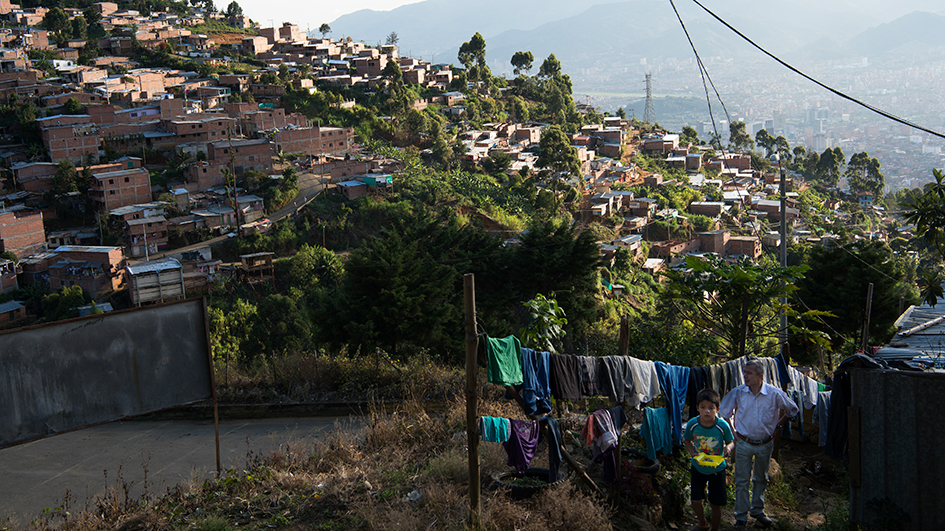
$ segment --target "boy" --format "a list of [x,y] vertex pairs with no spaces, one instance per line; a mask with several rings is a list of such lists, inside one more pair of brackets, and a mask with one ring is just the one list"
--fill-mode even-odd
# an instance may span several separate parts
[[684,445],[692,457],[691,464],[691,501],[693,510],[698,519],[698,523],[692,531],[709,531],[710,526],[705,517],[703,501],[706,497],[706,488],[708,484],[708,499],[712,507],[711,518],[711,531],[717,531],[720,525],[721,515],[721,507],[727,503],[725,476],[726,463],[724,459],[717,465],[700,463],[694,458],[700,454],[727,457],[734,446],[734,436],[729,424],[718,416],[720,397],[718,393],[711,389],[703,389],[697,393],[696,399],[699,416],[691,419],[687,422],[683,436]]

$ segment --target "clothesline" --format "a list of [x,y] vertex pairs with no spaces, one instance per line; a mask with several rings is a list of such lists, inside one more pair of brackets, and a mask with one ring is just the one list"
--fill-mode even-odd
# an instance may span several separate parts
[[[550,399],[574,401],[587,397],[606,396],[614,403],[623,403],[635,408],[650,402],[661,394],[670,402],[669,398],[681,392],[691,405],[696,392],[708,386],[723,395],[745,382],[742,373],[748,357],[703,367],[683,367],[626,356],[584,356],[542,352],[523,347],[515,336],[498,339],[485,336],[487,356],[487,378],[489,382],[517,389],[525,402],[527,415],[546,413],[551,410]],[[780,355],[775,358],[756,358],[764,370],[765,380],[773,385],[797,390],[802,394],[804,407],[809,410],[818,404],[818,382],[785,363]],[[688,378],[677,378],[683,371],[688,371]],[[660,373],[667,377],[661,381]]]
[[[695,396],[702,388],[712,388],[723,396],[744,383],[743,370],[749,358],[744,357],[718,364],[701,367],[681,367],[657,361],[642,360],[629,356],[584,356],[542,352],[523,347],[515,336],[498,339],[485,335],[487,357],[485,361],[488,381],[505,387],[520,403],[528,416],[543,415],[551,411],[551,399],[575,401],[585,397],[606,396],[613,402],[636,408],[651,402],[659,395],[664,396],[665,407],[658,409],[645,407],[641,433],[646,441],[648,456],[656,460],[656,451],[671,452],[674,446],[681,444],[684,404],[690,405],[686,419],[696,416]],[[784,358],[780,355],[775,358],[756,358],[766,381],[776,386],[788,389],[799,405],[807,409],[815,408],[821,400],[818,382],[785,363]],[[619,460],[619,444],[616,455],[596,451],[601,446],[599,439],[595,445],[595,459],[604,454],[605,472],[616,471]],[[585,431],[597,429],[602,438],[612,432],[601,417],[596,420],[602,424],[594,428],[595,416],[606,410],[599,410],[589,417]],[[508,446],[515,433],[511,423],[529,421],[510,421]],[[623,409],[619,406],[609,411],[619,410],[622,417]],[[515,463],[510,453],[509,465]],[[615,433],[619,442],[619,427]]]

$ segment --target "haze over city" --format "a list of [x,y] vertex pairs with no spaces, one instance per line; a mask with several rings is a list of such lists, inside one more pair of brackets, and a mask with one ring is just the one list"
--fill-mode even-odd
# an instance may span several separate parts
[[[329,23],[332,37],[348,36],[368,44],[382,43],[392,31],[397,33],[400,53],[430,61],[455,64],[459,45],[478,31],[486,38],[488,63],[494,74],[512,75],[509,59],[515,51],[528,50],[540,59],[554,53],[573,82],[575,100],[612,113],[619,107],[642,117],[646,74],[650,72],[657,122],[676,131],[689,124],[705,135],[712,132],[704,86],[691,48],[670,3],[589,1],[580,5],[562,1],[502,3],[489,0],[473,8],[455,1],[415,2],[365,0],[338,7],[282,2],[275,6],[256,0],[242,3],[247,15],[263,25],[290,21],[315,34],[322,23]],[[706,6],[768,51],[830,86],[891,113],[933,130],[945,130],[942,95],[935,89],[945,68],[945,42],[933,28],[945,19],[941,4],[927,0],[895,2],[799,1],[787,2],[705,2]],[[752,135],[767,124],[794,144],[818,150],[839,146],[847,153],[865,150],[877,156],[886,171],[889,188],[914,187],[930,179],[930,168],[941,164],[941,139],[896,124],[832,94],[784,68],[730,31],[695,3],[682,1],[675,4],[722,99],[711,98],[717,125],[744,119]]]

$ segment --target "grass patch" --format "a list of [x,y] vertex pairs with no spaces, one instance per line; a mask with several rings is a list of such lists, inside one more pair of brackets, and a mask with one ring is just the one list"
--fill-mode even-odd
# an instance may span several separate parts
[[[419,401],[409,401],[394,413],[372,410],[363,433],[337,430],[324,438],[284,444],[277,451],[247,454],[244,467],[229,470],[218,479],[185,483],[169,489],[164,495],[132,500],[109,494],[82,510],[57,511],[20,526],[9,520],[0,520],[0,528],[41,530],[62,529],[89,531],[96,529],[190,529],[216,531],[236,529],[336,530],[439,529],[467,529],[469,501],[466,471],[466,442],[463,432],[466,405],[461,397],[450,402],[448,409],[435,415],[427,414]],[[485,478],[495,469],[508,470],[502,445],[484,443],[479,447],[483,470],[482,529],[611,529],[607,504],[570,483],[553,487],[529,500],[511,500],[503,489],[491,489]],[[497,413],[508,406],[483,398],[482,410]]]

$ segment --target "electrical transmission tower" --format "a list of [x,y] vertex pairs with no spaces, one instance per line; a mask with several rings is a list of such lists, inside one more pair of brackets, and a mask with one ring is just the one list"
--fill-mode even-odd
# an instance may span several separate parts
[[651,73],[646,73],[646,92],[645,109],[643,121],[647,123],[654,123],[654,111],[652,98],[652,94]]

